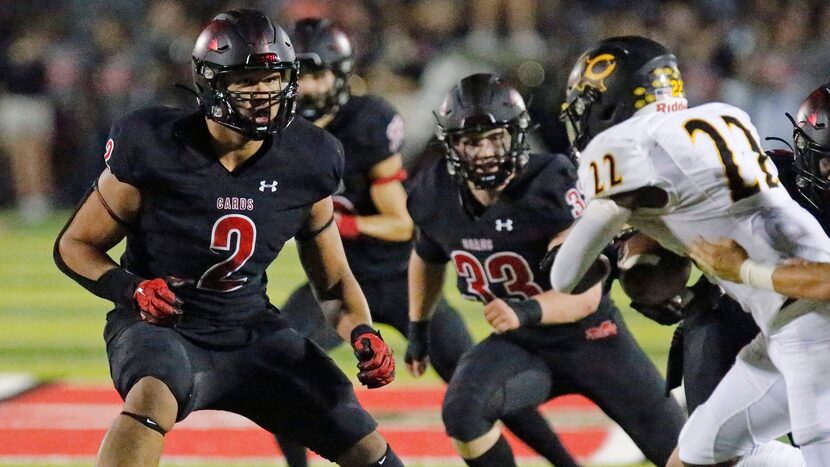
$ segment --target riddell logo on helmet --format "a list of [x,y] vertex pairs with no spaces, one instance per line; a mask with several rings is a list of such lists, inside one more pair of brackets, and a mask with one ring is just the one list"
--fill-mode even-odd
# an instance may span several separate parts
[[656,108],[656,112],[672,112],[681,110],[685,110],[688,106],[688,102],[685,99],[681,100],[675,100],[671,102],[661,102],[657,103]]

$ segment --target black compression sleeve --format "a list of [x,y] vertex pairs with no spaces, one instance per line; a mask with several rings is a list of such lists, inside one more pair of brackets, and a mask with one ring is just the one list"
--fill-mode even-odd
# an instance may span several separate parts
[[53,250],[53,258],[57,267],[65,274],[95,295],[122,305],[131,305],[135,286],[143,279],[122,268],[115,268],[106,272],[97,280],[91,280],[74,271],[64,262],[60,252],[60,241],[80,208],[93,192],[94,185],[85,195],[59,234],[55,242]]

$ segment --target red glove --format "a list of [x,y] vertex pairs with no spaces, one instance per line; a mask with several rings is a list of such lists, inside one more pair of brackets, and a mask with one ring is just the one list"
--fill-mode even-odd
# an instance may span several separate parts
[[357,376],[359,381],[370,389],[381,387],[393,381],[395,376],[395,362],[392,351],[384,341],[379,332],[364,324],[356,327],[352,332],[351,340],[355,355],[359,361],[357,366],[360,371]]
[[346,239],[354,239],[358,237],[360,233],[359,233],[356,216],[342,213],[337,213],[335,216],[335,220],[339,230],[341,238]]
[[170,290],[170,286],[181,285],[182,280],[172,279],[170,283],[160,278],[150,280],[144,280],[139,282],[134,293],[134,297],[138,306],[142,319],[152,324],[167,325],[172,324],[182,313],[181,305],[184,303]]

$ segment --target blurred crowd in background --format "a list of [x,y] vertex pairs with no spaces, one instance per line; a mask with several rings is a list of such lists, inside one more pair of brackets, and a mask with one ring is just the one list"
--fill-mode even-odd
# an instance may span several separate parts
[[[357,68],[351,82],[353,92],[379,94],[394,104],[408,123],[404,156],[411,161],[424,151],[434,129],[433,111],[451,84],[472,72],[499,72],[522,91],[539,126],[533,144],[542,150],[565,150],[566,140],[557,116],[569,70],[580,51],[603,37],[631,34],[645,35],[664,43],[678,55],[690,105],[716,100],[736,105],[748,111],[762,136],[790,137],[791,125],[783,112],[795,113],[802,98],[830,75],[830,5],[826,1],[744,0],[658,1],[654,0],[258,0],[246,1],[182,0],[0,0],[0,64],[0,174],[0,197],[4,206],[18,208],[22,222],[38,223],[54,208],[74,205],[102,169],[104,145],[111,120],[124,113],[148,105],[196,106],[194,96],[173,83],[191,84],[190,52],[201,29],[216,13],[238,7],[261,9],[289,32],[294,21],[307,15],[333,18],[350,34],[356,51]],[[765,142],[768,149],[781,143]]]

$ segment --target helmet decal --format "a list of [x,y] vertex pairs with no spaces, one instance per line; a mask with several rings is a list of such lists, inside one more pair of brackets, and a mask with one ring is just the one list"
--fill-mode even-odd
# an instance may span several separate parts
[[613,54],[603,53],[592,58],[586,56],[585,61],[585,68],[582,75],[582,79],[575,87],[583,91],[586,85],[590,85],[602,92],[607,90],[604,80],[610,76],[616,70],[616,59]]
[[570,74],[566,96],[560,115],[565,127],[574,155],[584,149],[593,137],[608,128],[629,118],[638,110],[652,103],[663,104],[656,110],[664,112],[685,109],[684,87],[675,57],[662,45],[648,38],[637,36],[625,36],[604,39],[580,56]]

